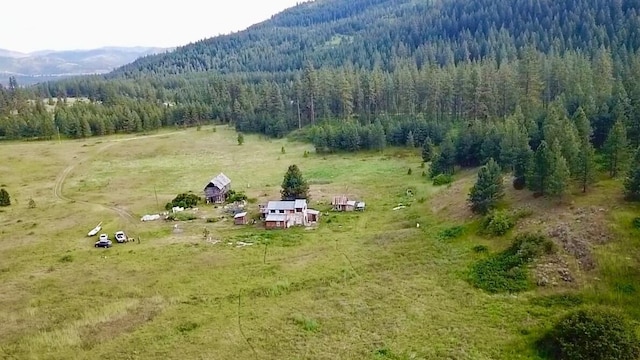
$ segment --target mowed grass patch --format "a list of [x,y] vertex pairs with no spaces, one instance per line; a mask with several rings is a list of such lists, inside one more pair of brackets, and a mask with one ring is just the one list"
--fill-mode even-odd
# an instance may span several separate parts
[[[2,238],[0,244],[0,354],[9,358],[155,358],[364,359],[392,358],[521,359],[537,358],[530,345],[534,333],[568,307],[557,301],[537,302],[538,289],[518,294],[488,294],[465,281],[470,265],[487,254],[473,252],[479,243],[492,253],[509,246],[506,240],[478,237],[476,220],[445,219],[432,209],[446,188],[433,186],[420,174],[420,152],[387,148],[383,153],[315,154],[311,145],[245,135],[245,143],[239,147],[234,130],[220,125],[215,133],[209,128],[164,132],[152,137],[113,136],[98,140],[1,144],[13,157],[3,167],[20,170],[3,179],[9,190],[14,189],[20,202],[0,214]],[[211,178],[222,171],[232,179],[232,187],[261,202],[278,198],[283,175],[290,164],[297,164],[311,184],[311,206],[322,211],[318,228],[268,231],[257,225],[233,226],[229,216],[209,205],[200,204],[194,221],[140,223],[139,216],[160,211],[176,194],[191,191],[197,195]],[[106,233],[123,230],[140,241],[97,250],[86,233],[101,220]],[[339,213],[330,210],[331,197],[342,194],[367,202],[365,212]],[[54,195],[56,180],[71,166],[62,187],[62,200]],[[624,292],[636,288],[632,276],[618,286]],[[25,198],[36,194],[37,208],[28,210]],[[602,250],[611,255],[622,250],[611,245]],[[134,215],[132,220],[114,210],[120,208]],[[250,204],[248,210],[255,215],[257,204]],[[207,224],[211,217],[226,219]],[[595,300],[584,294],[584,302]]]

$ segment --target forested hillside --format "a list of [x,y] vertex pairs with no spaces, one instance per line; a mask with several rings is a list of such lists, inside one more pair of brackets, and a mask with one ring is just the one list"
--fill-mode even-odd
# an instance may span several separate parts
[[[164,126],[191,126],[213,121],[233,124],[239,131],[256,132],[279,137],[301,127],[320,151],[378,149],[388,144],[421,146],[428,137],[437,146],[451,143],[455,149],[454,162],[443,167],[445,172],[454,165],[476,166],[490,157],[508,157],[498,139],[525,138],[529,151],[534,151],[543,143],[550,149],[558,135],[548,129],[561,130],[574,140],[558,139],[560,144],[578,143],[588,134],[587,143],[599,151],[607,151],[606,141],[610,134],[624,132],[625,155],[640,144],[640,3],[636,0],[576,0],[566,1],[536,0],[451,0],[429,1],[393,0],[322,0],[300,4],[242,32],[201,41],[162,55],[146,57],[105,76],[84,77],[42,84],[35,88],[21,89],[13,82],[9,88],[0,90],[0,136],[7,138],[50,138],[58,129],[63,136],[76,137],[151,130]],[[53,113],[26,100],[33,97],[52,98],[85,97],[92,101],[74,106],[55,106]],[[563,154],[569,164],[578,158],[567,148]],[[584,117],[587,125],[575,123]],[[501,165],[516,166],[505,160]]]
[[356,68],[371,69],[378,66],[387,71],[394,71],[399,59],[409,59],[419,68],[433,63],[442,66],[494,57],[498,63],[515,59],[522,47],[531,46],[542,52],[562,54],[569,50],[581,50],[590,55],[603,46],[616,51],[616,61],[627,61],[628,51],[634,51],[640,44],[640,21],[637,1],[621,0],[576,0],[564,1],[542,0],[421,0],[322,0],[303,4],[239,33],[205,40],[181,48],[173,53],[143,58],[114,72],[113,76],[142,76],[150,74],[173,74],[212,70],[223,73],[244,72],[279,72],[294,71],[303,67],[305,60],[326,67],[339,67],[349,64]]

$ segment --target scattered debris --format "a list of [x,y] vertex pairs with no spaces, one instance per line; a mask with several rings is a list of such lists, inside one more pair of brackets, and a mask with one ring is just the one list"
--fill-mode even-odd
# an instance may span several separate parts
[[141,221],[145,222],[146,221],[153,221],[158,220],[162,217],[158,214],[155,214],[151,215],[144,215],[141,219]]
[[402,204],[400,204],[392,209],[395,210],[393,211],[397,210],[406,208],[407,207]]
[[242,247],[255,245],[252,243],[247,243],[242,241],[238,241],[236,244],[236,248],[240,248]]
[[184,211],[185,209],[184,207],[176,206],[177,207],[172,207],[172,211],[173,213],[180,212]]
[[569,283],[573,283],[575,280],[569,269],[568,264],[560,257],[555,255],[550,257],[546,257],[539,262],[535,269],[536,284],[539,286],[557,286],[562,282]]

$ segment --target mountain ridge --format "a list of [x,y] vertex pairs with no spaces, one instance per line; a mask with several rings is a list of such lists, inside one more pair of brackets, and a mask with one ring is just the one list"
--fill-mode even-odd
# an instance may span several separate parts
[[169,51],[174,48],[136,46],[130,47],[108,46],[92,49],[64,50],[51,50],[45,49],[26,53],[5,49],[0,49],[0,83],[6,83],[8,76],[18,76],[22,80],[20,84],[26,85],[39,82],[45,79],[53,79],[81,75],[107,73],[118,67],[131,62],[140,57]]

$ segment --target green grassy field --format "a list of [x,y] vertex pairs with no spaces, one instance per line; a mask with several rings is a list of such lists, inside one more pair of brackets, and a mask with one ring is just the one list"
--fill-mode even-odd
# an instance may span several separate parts
[[[612,240],[592,246],[596,268],[582,272],[564,255],[577,280],[570,284],[544,287],[517,294],[490,294],[475,288],[467,280],[470,266],[485,255],[473,252],[474,245],[486,245],[492,253],[508,247],[511,234],[498,238],[483,237],[470,230],[457,238],[444,240],[439,234],[451,226],[477,227],[478,219],[470,217],[463,204],[475,173],[463,172],[452,187],[433,187],[421,174],[419,150],[388,149],[381,153],[317,155],[308,144],[246,136],[243,146],[237,146],[235,131],[226,127],[206,127],[137,138],[121,136],[75,141],[1,144],[0,183],[12,194],[12,206],[0,210],[0,359],[537,359],[533,343],[542,331],[571,307],[553,300],[552,294],[573,294],[585,304],[597,303],[622,308],[638,321],[637,291],[640,287],[640,233],[629,225],[640,209],[617,201],[620,183],[603,180],[590,196],[575,195],[561,203],[531,198],[535,209],[550,209],[561,215],[581,207],[607,207],[602,216]],[[283,175],[290,164],[297,164],[311,185],[311,207],[324,211],[318,228],[266,231],[257,226],[233,226],[230,220],[209,223],[204,219],[219,216],[221,209],[201,204],[194,221],[176,223],[139,221],[142,215],[157,213],[178,193],[189,191],[199,194],[208,181],[221,171],[232,179],[232,187],[261,202],[278,198]],[[110,249],[95,249],[86,234],[99,221],[110,235],[121,229],[141,242],[115,245]],[[342,193],[367,202],[367,211],[360,213],[328,213],[331,197]],[[527,202],[527,197],[510,191],[504,206],[515,207]],[[236,247],[238,241],[251,242],[252,246]],[[203,239],[205,227],[213,240]],[[36,202],[36,208],[27,207],[30,198]],[[249,210],[256,214],[258,205],[251,204]],[[541,222],[530,222],[529,227],[540,227]],[[398,203],[408,206],[394,212]]]

